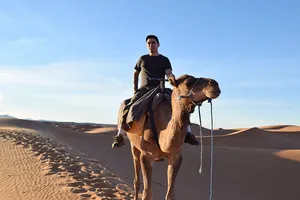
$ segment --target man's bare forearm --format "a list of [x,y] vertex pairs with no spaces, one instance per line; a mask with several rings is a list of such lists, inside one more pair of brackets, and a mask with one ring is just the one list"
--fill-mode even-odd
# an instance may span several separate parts
[[172,72],[172,69],[168,69],[164,72],[166,73],[166,77],[169,78],[170,76],[174,76],[175,77]]
[[134,74],[134,91],[136,92],[138,89],[138,85],[139,75],[139,71],[135,71]]

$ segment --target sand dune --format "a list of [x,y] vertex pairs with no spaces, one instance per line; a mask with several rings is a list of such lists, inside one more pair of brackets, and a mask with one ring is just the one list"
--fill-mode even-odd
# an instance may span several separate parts
[[16,145],[12,142],[7,140],[0,139],[0,169],[1,167],[0,176],[0,198],[4,200],[15,199],[81,199],[76,195],[71,193],[66,190],[67,186],[67,182],[71,180],[67,177],[45,176],[45,173],[47,165],[40,162],[35,157],[31,155],[32,153],[29,149],[20,147]]
[[298,149],[300,146],[300,136],[299,134],[298,140],[293,140],[289,135],[285,134],[281,135],[277,133],[273,133],[273,132],[255,127],[253,128],[245,129],[224,135],[218,135],[214,137],[218,138],[216,140],[216,145],[221,146],[239,147],[246,148],[270,149]]
[[280,129],[288,127],[290,127],[290,125],[270,125],[268,126],[262,126],[258,128],[262,129],[273,130]]
[[267,128],[263,128],[269,131],[276,132],[283,132],[287,133],[292,132],[300,132],[300,128],[299,126],[291,125],[287,125],[283,126],[275,126]]
[[[129,199],[132,197],[130,188],[120,180],[120,178],[114,175],[105,168],[101,166],[97,160],[91,158],[84,154],[73,149],[69,146],[61,144],[49,138],[40,137],[39,134],[32,129],[15,127],[13,126],[2,126],[1,128],[0,137],[14,141],[15,145],[20,145],[26,148],[44,164],[43,171],[46,176],[52,177],[67,178],[65,181],[66,188],[64,193],[57,197],[52,195],[51,188],[47,189],[44,188],[45,192],[40,192],[49,199],[50,197],[54,199],[64,199],[85,198],[100,199],[104,198],[123,199]],[[33,184],[34,188],[39,186],[35,185],[44,177],[36,177],[38,180],[30,180],[30,177],[24,177],[20,183],[20,188],[24,187],[28,187]],[[41,197],[36,197],[34,191],[32,194],[28,193],[30,197],[25,199],[44,199]],[[26,167],[23,162],[18,161],[21,163],[16,167]],[[19,168],[12,168],[10,167],[11,171],[19,171]],[[38,124],[37,122],[31,122],[26,125],[30,126],[35,123]],[[45,125],[41,124],[38,127],[39,130]],[[72,193],[80,195],[81,196],[71,196]],[[5,157],[6,152],[0,155],[1,157]],[[65,197],[66,193],[70,197]],[[12,124],[16,121],[10,121]],[[3,195],[7,195],[4,191]]]
[[296,150],[283,150],[275,153],[273,154],[279,157],[291,160],[300,162],[300,150],[298,149]]
[[67,122],[55,122],[43,121],[43,123],[48,124],[55,125],[53,126],[64,128],[71,129],[77,131],[81,131],[85,132],[90,131],[94,129],[106,127],[100,124],[90,123],[83,123]]
[[108,135],[112,134],[116,134],[117,132],[117,127],[106,127],[102,128],[96,128],[89,131],[85,131],[86,133],[93,134],[110,134]]
[[[111,149],[111,144],[116,131],[115,126],[105,127],[84,127],[80,124],[80,131],[75,122],[72,127],[57,123],[52,124],[33,121],[12,119],[6,120],[0,119],[0,125],[1,135],[33,152],[36,159],[48,167],[43,167],[42,172],[46,173],[48,177],[59,177],[66,190],[60,191],[66,194],[88,199],[96,198],[101,199],[131,199],[133,182],[133,167],[129,141],[125,141],[126,145],[119,149]],[[214,129],[215,136],[214,157],[213,200],[280,200],[284,199],[295,200],[299,199],[299,186],[300,176],[298,172],[300,167],[300,139],[297,126],[282,125],[278,126],[258,127],[243,129]],[[175,186],[177,199],[183,200],[208,199],[209,195],[210,155],[210,129],[204,129],[205,133],[204,141],[203,174],[198,173],[200,161],[200,148],[186,144],[183,147],[183,162]],[[153,191],[154,199],[163,199],[166,191],[166,172],[167,162],[154,163],[153,174]],[[194,124],[192,128],[194,134],[199,135],[199,127]],[[43,193],[49,195],[60,195],[45,192]]]

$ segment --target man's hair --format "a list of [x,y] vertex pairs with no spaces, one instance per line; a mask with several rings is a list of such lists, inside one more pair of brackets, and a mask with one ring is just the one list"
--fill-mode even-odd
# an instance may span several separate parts
[[159,43],[158,37],[154,35],[149,35],[146,37],[146,41],[150,38],[154,39],[158,42],[156,43]]

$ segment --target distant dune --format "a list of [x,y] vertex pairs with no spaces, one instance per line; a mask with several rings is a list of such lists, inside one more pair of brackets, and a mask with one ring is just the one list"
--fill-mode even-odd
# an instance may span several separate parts
[[[281,125],[279,126],[272,126],[264,127],[264,129],[269,131],[276,132],[300,132],[300,127],[295,125]],[[262,126],[261,128],[263,128]]]
[[0,115],[0,119],[3,118],[1,119],[7,118],[8,119],[15,118],[15,117],[8,115]]
[[99,128],[95,128],[89,131],[85,131],[86,133],[93,134],[106,134],[110,135],[118,133],[117,132],[117,128],[116,126],[114,127],[107,127]]
[[[244,129],[231,133],[224,135],[217,135],[216,138],[216,145],[221,146],[239,147],[246,148],[272,149],[284,149],[288,148],[293,149],[298,149],[300,145],[300,140],[296,141],[292,140],[288,134],[288,132],[285,134],[279,134],[275,132],[272,132],[267,129],[263,129],[255,127],[252,128]],[[291,129],[295,130],[295,127],[288,127],[290,128],[284,127],[287,129],[291,130]]]

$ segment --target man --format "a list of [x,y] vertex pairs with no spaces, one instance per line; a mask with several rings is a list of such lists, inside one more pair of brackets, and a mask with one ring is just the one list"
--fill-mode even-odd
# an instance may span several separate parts
[[[160,84],[159,81],[153,80],[148,80],[148,78],[161,78],[173,76],[171,64],[168,58],[158,53],[158,48],[160,45],[158,38],[154,35],[148,35],[146,38],[146,44],[149,51],[149,54],[144,55],[140,57],[135,66],[134,77],[134,95],[131,100],[125,107],[123,112],[123,116],[121,124],[122,124],[120,129],[118,133],[115,137],[112,146],[112,148],[116,147],[120,147],[125,144],[124,141],[123,134],[130,128],[125,124],[126,119],[130,106],[146,93]],[[191,133],[191,129],[189,124],[187,130],[187,134],[185,138],[185,143],[188,143],[192,145],[200,145],[199,141],[196,140],[195,136]],[[141,73],[141,86],[142,87],[138,88],[138,80]]]

